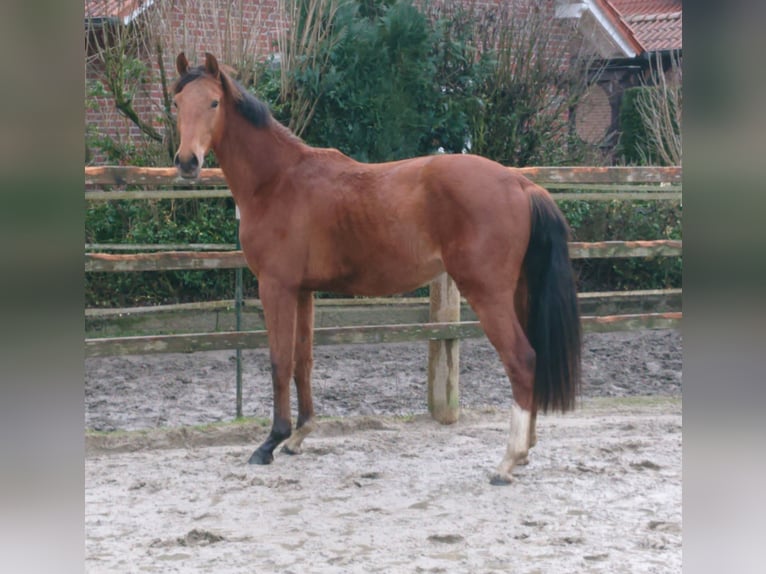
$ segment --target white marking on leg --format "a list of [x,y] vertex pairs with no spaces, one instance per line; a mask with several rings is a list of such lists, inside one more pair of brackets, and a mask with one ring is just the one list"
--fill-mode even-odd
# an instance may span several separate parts
[[523,464],[527,457],[529,445],[529,438],[531,419],[531,415],[530,411],[525,410],[514,403],[511,408],[510,429],[509,440],[505,455],[498,468],[495,480],[509,482],[511,479],[511,472],[516,464]]
[[537,416],[537,411],[531,417],[530,421],[529,442],[529,449],[535,446],[537,442],[536,422]]
[[313,418],[304,423],[302,426],[294,430],[290,437],[285,442],[283,448],[288,450],[294,454],[299,454],[301,451],[301,445],[306,436],[316,429],[316,424]]

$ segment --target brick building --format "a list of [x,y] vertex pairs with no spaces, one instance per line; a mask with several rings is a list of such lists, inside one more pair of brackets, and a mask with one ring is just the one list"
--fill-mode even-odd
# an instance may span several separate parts
[[681,0],[563,0],[557,2],[556,15],[561,18],[574,18],[579,20],[579,27],[597,50],[601,58],[596,67],[603,68],[576,112],[576,127],[579,136],[586,141],[599,144],[607,151],[616,145],[619,132],[619,112],[622,95],[627,88],[640,85],[642,81],[648,80],[651,72],[659,63],[663,73],[670,74],[673,57],[680,56],[682,49],[682,13]]
[[[139,145],[147,139],[141,129],[118,109],[112,94],[104,93],[98,85],[105,71],[95,55],[100,47],[119,45],[157,72],[155,76],[166,78],[167,83],[172,82],[176,74],[174,60],[178,51],[185,51],[193,63],[206,51],[214,52],[224,62],[232,61],[231,50],[252,54],[252,58],[265,57],[275,51],[277,31],[283,23],[276,0],[85,0],[86,104],[86,128],[91,136],[108,135],[121,144],[130,142]],[[137,83],[128,95],[138,116],[162,133],[164,129],[161,119],[167,102],[163,101],[162,81],[151,84]],[[161,70],[156,53],[156,42],[152,35],[160,35],[165,49]],[[86,160],[90,163],[108,163],[108,158],[94,154],[86,146]]]
[[[185,51],[193,63],[206,51],[214,52],[222,62],[234,62],[233,52],[247,54],[254,59],[263,59],[276,52],[276,40],[279,29],[286,25],[286,18],[280,13],[278,0],[85,0],[86,74],[86,126],[91,137],[108,135],[123,144],[141,145],[146,138],[135,124],[116,108],[113,97],[98,92],[96,80],[105,72],[97,65],[94,53],[98,46],[123,41],[126,52],[132,52],[171,81],[175,74],[173,59],[178,51]],[[551,25],[577,27],[599,55],[601,72],[574,115],[577,134],[586,141],[599,144],[608,152],[616,143],[619,131],[618,116],[621,97],[625,89],[639,84],[654,64],[657,55],[665,68],[669,67],[670,55],[681,51],[681,0],[552,0],[546,5],[551,9]],[[161,81],[150,85],[136,83],[128,96],[139,117],[160,137],[164,130],[161,120],[165,105]],[[156,44],[145,46],[130,37],[131,31],[147,29],[161,35],[166,48],[161,71],[156,57],[150,57]],[[514,1],[521,10],[535,0],[463,0],[478,9],[491,10]],[[89,163],[104,163],[110,161],[102,154],[93,154],[86,144],[86,158]]]

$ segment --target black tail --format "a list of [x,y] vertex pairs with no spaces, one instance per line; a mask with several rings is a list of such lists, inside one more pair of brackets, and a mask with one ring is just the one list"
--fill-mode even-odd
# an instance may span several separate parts
[[534,189],[531,193],[531,236],[524,262],[528,292],[528,313],[527,336],[536,354],[536,364],[534,390],[535,405],[544,412],[549,409],[565,411],[573,409],[580,387],[581,328],[574,275],[568,252],[569,227],[563,215],[549,194],[543,190]]

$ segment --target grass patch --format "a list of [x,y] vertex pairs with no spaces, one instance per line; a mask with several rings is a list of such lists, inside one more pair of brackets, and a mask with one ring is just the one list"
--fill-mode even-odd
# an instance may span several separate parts
[[242,417],[242,418],[201,424],[169,427],[161,427],[148,429],[128,430],[119,429],[112,431],[105,431],[86,429],[85,435],[95,437],[109,437],[146,436],[155,433],[187,431],[202,432],[233,427],[256,426],[266,428],[271,425],[271,419],[264,417]]
[[581,408],[578,409],[586,412],[591,411],[601,412],[606,411],[617,411],[641,409],[659,409],[677,407],[682,407],[682,397],[677,395],[649,395],[645,396],[611,397],[598,397],[584,398],[579,404]]

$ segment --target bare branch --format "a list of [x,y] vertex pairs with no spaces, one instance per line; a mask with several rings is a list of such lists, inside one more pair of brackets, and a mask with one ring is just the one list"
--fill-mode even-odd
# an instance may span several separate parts
[[[142,131],[150,140],[164,144],[171,159],[175,149],[175,122],[171,107],[172,101],[170,82],[166,72],[169,61],[180,51],[185,51],[192,60],[198,52],[209,51],[218,54],[223,61],[235,67],[245,86],[252,81],[258,56],[258,41],[261,25],[259,8],[254,21],[247,0],[232,0],[226,3],[215,0],[177,0],[156,2],[134,21],[126,25],[116,21],[97,27],[94,20],[87,20],[86,49],[86,64],[92,75],[97,75],[118,111]],[[210,22],[215,23],[201,36],[192,33],[197,29]],[[151,93],[150,87],[159,85],[161,90],[159,97]],[[143,97],[149,105],[137,106],[138,97]],[[104,0],[104,13],[108,13],[106,0]]]
[[667,73],[663,70],[661,58],[657,55],[654,68],[648,80],[642,82],[645,88],[636,99],[636,107],[647,134],[650,151],[640,150],[643,156],[642,160],[649,163],[651,158],[645,156],[656,154],[659,161],[666,165],[681,165],[682,159],[681,117],[682,109],[681,59],[677,52],[671,56],[670,68]]
[[337,11],[344,0],[280,0],[280,9],[285,15],[287,22],[278,32],[277,43],[281,58],[280,91],[281,100],[289,105],[291,116],[289,126],[296,135],[301,136],[309,124],[314,114],[320,94],[307,94],[305,90],[296,90],[296,77],[301,76],[309,69],[317,71],[321,74],[326,69],[332,48],[339,38],[338,32],[333,25]]

